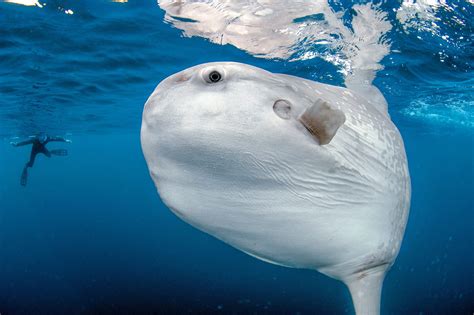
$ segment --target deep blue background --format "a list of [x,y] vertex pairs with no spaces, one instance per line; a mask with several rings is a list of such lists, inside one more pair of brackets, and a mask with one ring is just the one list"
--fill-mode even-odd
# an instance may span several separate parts
[[[275,72],[283,72],[338,85],[344,81],[333,65],[317,59],[299,62],[257,59],[231,46],[216,46],[202,39],[180,37],[180,32],[163,22],[163,13],[154,2],[121,4],[102,2],[49,1],[43,9],[0,3],[0,133],[4,141],[0,142],[0,314],[153,313],[190,313],[325,314],[353,312],[348,290],[340,283],[312,271],[283,268],[256,260],[191,227],[178,219],[161,203],[148,173],[140,148],[139,133],[143,104],[159,81],[176,71],[205,61],[230,60],[253,64]],[[472,30],[472,5],[466,4],[468,10],[457,9],[456,14],[465,21],[465,28],[441,24],[444,30],[465,38],[454,45],[427,34],[404,34],[394,19],[395,30],[390,34],[393,48],[401,51],[384,59],[385,69],[379,73],[376,83],[388,98],[391,116],[403,135],[409,160],[413,188],[411,212],[400,255],[385,281],[382,300],[382,314],[472,314],[474,307],[473,119]],[[72,144],[51,143],[49,148],[68,148],[68,157],[38,157],[27,187],[19,186],[19,175],[29,155],[29,147],[15,148],[8,144],[11,137],[27,135],[39,131],[61,134],[71,132]],[[73,8],[74,15],[65,15],[61,8]],[[452,12],[442,12],[447,22]],[[439,57],[442,49],[448,57]]]

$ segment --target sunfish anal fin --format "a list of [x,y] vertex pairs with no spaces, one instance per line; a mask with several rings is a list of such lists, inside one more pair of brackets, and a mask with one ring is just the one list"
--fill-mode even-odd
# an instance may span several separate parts
[[328,103],[320,99],[319,98],[316,102],[305,110],[298,119],[311,134],[316,139],[317,139],[320,145],[324,145],[330,143],[339,128],[345,121],[345,114],[340,110],[331,108]]

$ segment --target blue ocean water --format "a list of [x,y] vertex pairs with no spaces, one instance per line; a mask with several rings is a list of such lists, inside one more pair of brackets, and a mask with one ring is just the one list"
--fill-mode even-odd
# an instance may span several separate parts
[[[165,21],[165,12],[153,1],[108,2],[104,1],[45,1],[29,6],[0,1],[0,141],[0,314],[184,314],[353,314],[350,296],[343,284],[312,271],[283,268],[256,260],[193,228],[175,217],[160,201],[150,177],[140,148],[139,133],[143,105],[157,84],[166,77],[189,66],[212,61],[237,61],[258,66],[273,72],[285,73],[336,85],[343,85],[343,74],[339,67],[323,58],[295,60],[257,57],[232,45],[218,45],[198,36],[185,37],[181,30]],[[375,82],[387,99],[391,116],[404,138],[412,181],[412,205],[406,233],[398,259],[386,278],[382,295],[382,314],[472,314],[474,310],[474,218],[473,195],[474,112],[473,71],[474,63],[473,28],[474,6],[472,1],[420,1],[416,3],[441,3],[432,13],[428,7],[414,15],[412,22],[397,18],[397,10],[408,2],[388,1],[379,4],[394,27],[387,35],[392,51],[381,62],[384,68],[378,72]],[[68,148],[68,157],[38,157],[25,188],[19,185],[21,171],[29,156],[29,147],[12,147],[9,142],[41,131],[71,138],[73,144],[51,143],[49,148]],[[343,17],[350,22],[352,1],[329,1],[334,10],[347,13]]]

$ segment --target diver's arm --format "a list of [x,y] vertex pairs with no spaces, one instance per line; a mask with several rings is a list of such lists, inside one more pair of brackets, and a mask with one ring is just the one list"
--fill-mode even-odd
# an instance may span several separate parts
[[64,142],[71,143],[72,141],[61,136],[52,136],[50,137],[49,137],[47,142],[55,141],[58,142]]
[[15,141],[10,142],[10,144],[16,147],[31,144],[33,143],[35,139],[33,138],[19,142],[13,142]]

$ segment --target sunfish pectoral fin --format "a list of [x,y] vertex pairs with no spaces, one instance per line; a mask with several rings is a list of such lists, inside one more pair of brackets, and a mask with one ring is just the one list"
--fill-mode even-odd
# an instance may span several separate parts
[[340,126],[345,123],[345,115],[341,110],[330,107],[327,102],[320,99],[305,110],[298,119],[317,141],[322,145],[328,144],[332,140]]

